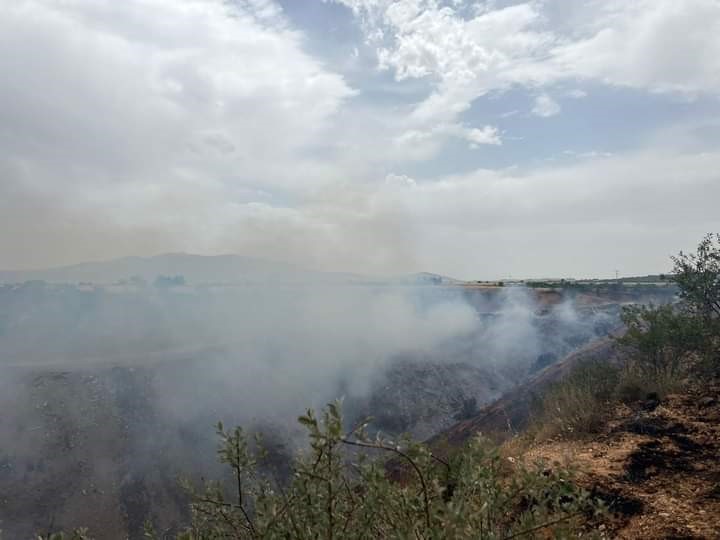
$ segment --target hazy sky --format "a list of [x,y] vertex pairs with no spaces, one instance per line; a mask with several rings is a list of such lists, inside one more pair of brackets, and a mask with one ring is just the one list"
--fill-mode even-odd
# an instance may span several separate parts
[[121,256],[180,251],[208,254],[232,252],[293,262],[316,268],[381,273],[426,270],[467,278],[612,275],[668,270],[668,254],[693,247],[704,232],[720,230],[720,0],[541,0],[532,2],[439,0],[6,0],[0,2],[0,269],[39,267]]

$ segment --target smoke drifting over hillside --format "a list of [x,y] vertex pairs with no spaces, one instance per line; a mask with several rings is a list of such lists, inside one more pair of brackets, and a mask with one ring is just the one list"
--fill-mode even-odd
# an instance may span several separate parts
[[[0,374],[3,410],[14,412],[0,418],[0,464],[10,492],[23,494],[0,511],[6,533],[24,536],[48,525],[47,515],[56,516],[56,526],[92,525],[100,520],[115,520],[118,533],[140,538],[143,520],[155,516],[159,523],[183,521],[184,505],[177,503],[177,475],[184,471],[205,474],[213,470],[215,441],[212,426],[217,420],[271,432],[291,448],[300,441],[294,418],[307,407],[320,407],[331,400],[345,396],[347,414],[353,418],[367,414],[379,417],[380,429],[426,436],[450,424],[463,400],[489,401],[531,373],[611,328],[617,321],[617,304],[588,307],[571,299],[521,288],[476,288],[456,285],[324,284],[319,283],[209,287],[132,285],[97,287],[32,283],[0,287]],[[98,492],[100,511],[87,513],[78,493]]]
[[[430,294],[413,288],[317,286],[299,287],[241,287],[216,290],[187,289],[182,291],[161,290],[150,287],[124,292],[30,285],[2,289],[4,313],[0,352],[6,364],[52,366],[57,369],[115,365],[141,366],[173,364],[192,365],[201,377],[212,379],[211,395],[226,390],[241,394],[245,410],[265,410],[275,400],[292,400],[296,406],[331,398],[331,390],[342,379],[350,391],[362,391],[373,371],[398,354],[426,353],[439,347],[442,343],[474,333],[479,321],[473,309],[455,294]],[[198,377],[183,373],[197,392]],[[169,387],[168,394],[178,394]]]
[[111,292],[103,289],[82,290],[74,287],[31,284],[2,289],[3,314],[0,348],[4,364],[50,366],[61,369],[118,365],[133,366],[179,366],[160,382],[174,409],[183,408],[183,400],[174,397],[195,394],[191,409],[208,396],[232,394],[244,410],[256,414],[320,404],[335,397],[339,387],[348,394],[362,394],[379,371],[398,356],[430,359],[434,362],[463,362],[482,366],[526,368],[541,354],[561,355],[569,351],[572,340],[586,340],[596,334],[593,326],[608,315],[598,314],[580,319],[570,302],[553,309],[553,329],[543,327],[536,298],[523,288],[468,296],[460,287],[322,286],[260,286],[167,290],[147,286]]

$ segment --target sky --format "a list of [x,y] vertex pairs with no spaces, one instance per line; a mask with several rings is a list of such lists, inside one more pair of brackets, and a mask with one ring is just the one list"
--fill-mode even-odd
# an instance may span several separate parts
[[705,232],[720,231],[720,0],[540,0],[527,2],[459,0],[12,0],[0,4],[0,269],[38,268],[125,256],[180,252],[204,254],[234,253],[288,262],[316,269],[382,274],[429,271],[467,279],[633,275],[668,271],[673,252],[693,249]]

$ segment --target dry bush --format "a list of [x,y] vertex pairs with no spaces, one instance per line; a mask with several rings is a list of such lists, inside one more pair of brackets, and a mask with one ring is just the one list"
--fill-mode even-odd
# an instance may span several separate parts
[[599,360],[578,365],[563,379],[550,386],[539,399],[535,406],[530,430],[536,438],[544,439],[558,436],[575,437],[595,433],[602,427],[605,417],[615,398],[615,393],[620,381],[621,369]]

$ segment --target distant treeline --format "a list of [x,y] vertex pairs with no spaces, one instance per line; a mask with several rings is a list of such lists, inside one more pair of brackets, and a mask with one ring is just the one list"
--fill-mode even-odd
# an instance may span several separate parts
[[585,280],[581,281],[569,280],[547,281],[529,281],[525,282],[526,286],[532,288],[558,288],[574,290],[585,292],[625,291],[623,290],[638,292],[645,290],[657,292],[658,289],[676,289],[676,285],[671,279],[664,277],[653,281],[648,279],[655,276],[648,276],[614,280]]

